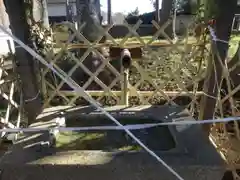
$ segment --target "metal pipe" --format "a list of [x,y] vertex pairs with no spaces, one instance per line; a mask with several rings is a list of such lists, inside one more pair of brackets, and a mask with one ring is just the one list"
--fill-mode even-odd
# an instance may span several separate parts
[[121,53],[121,61],[122,65],[124,68],[125,69],[129,69],[129,67],[130,67],[132,63],[132,59],[130,51],[127,49],[123,49]]
[[129,69],[132,63],[132,59],[131,54],[128,49],[123,49],[122,53],[121,54],[121,64],[123,77],[122,90],[123,94],[122,92],[122,104],[128,106],[129,104],[129,86],[128,88],[129,80]]

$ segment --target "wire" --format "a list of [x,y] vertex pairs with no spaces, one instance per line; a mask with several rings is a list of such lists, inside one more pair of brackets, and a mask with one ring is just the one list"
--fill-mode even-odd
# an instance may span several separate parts
[[209,25],[208,28],[213,41],[217,42],[218,41],[224,43],[229,44],[229,42],[224,40],[222,40],[218,38],[217,37],[215,32],[213,28]]
[[184,121],[186,120],[174,122],[158,123],[135,124],[120,126],[100,126],[80,127],[61,127],[61,126],[49,128],[17,128],[11,129],[13,128],[0,129],[0,132],[16,133],[21,132],[34,132],[49,131],[52,129],[58,130],[62,132],[71,131],[93,131],[112,130],[126,130],[124,129],[133,130],[138,130],[151,128],[161,126],[168,126],[187,125],[200,125],[204,124],[221,123],[225,123],[235,121],[240,121],[240,117],[231,117],[227,118],[224,118],[212,120],[191,121]]

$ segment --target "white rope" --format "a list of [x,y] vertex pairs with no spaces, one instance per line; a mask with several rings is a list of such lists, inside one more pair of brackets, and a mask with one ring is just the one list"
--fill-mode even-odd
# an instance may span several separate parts
[[50,128],[17,128],[11,129],[13,128],[0,129],[0,132],[16,133],[21,132],[32,132],[49,131],[52,129],[58,130],[62,132],[73,131],[93,131],[112,130],[126,130],[124,129],[133,130],[138,130],[151,128],[161,126],[168,126],[187,125],[200,125],[204,124],[221,123],[225,123],[235,121],[240,121],[240,117],[228,117],[230,118],[226,118],[211,120],[191,121],[179,121],[175,122],[157,123],[151,123],[139,124],[135,124],[120,126],[100,126],[80,127],[61,127],[61,126]]
[[217,37],[215,32],[213,28],[209,25],[208,28],[213,41],[218,42],[216,41],[224,43],[229,44],[229,42],[224,40],[222,40],[218,38]]
[[[9,32],[4,26],[0,25],[0,28],[3,32],[11,37],[17,43],[35,58],[39,60],[39,61],[50,69],[56,74],[66,83],[77,93],[80,95],[82,95],[82,97],[98,109],[109,118],[116,124],[124,128],[124,126],[119,122],[110,114],[97,104],[92,97],[91,97],[78,85],[70,78],[66,78],[53,67],[54,66],[50,64],[46,61],[45,61],[43,57],[42,57],[38,54],[32,49],[28,46],[26,45],[20,40]],[[157,162],[158,161],[173,174],[176,178],[180,180],[184,180],[182,177],[163,160],[156,154],[140,141],[132,132],[127,129],[124,129],[124,131],[144,149],[151,155],[156,158]]]
[[176,40],[177,42],[178,38],[176,34],[176,25],[177,11],[177,2],[178,4],[177,0],[175,0],[174,5],[174,11],[173,18],[172,29],[175,42]]

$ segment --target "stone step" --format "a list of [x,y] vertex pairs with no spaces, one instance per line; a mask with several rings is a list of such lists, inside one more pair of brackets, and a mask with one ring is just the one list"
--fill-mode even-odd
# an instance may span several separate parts
[[[88,138],[92,148],[91,152],[87,146],[86,149],[75,145],[82,141],[82,132],[68,137],[64,140],[56,138],[56,143],[51,146],[48,143],[51,136],[48,131],[34,133],[27,133],[18,140],[1,159],[0,164],[1,178],[4,180],[30,180],[34,179],[59,180],[73,180],[81,179],[92,180],[99,179],[110,180],[114,179],[121,180],[159,180],[177,180],[169,171],[148,154],[141,149],[133,151],[105,148],[106,144],[103,143],[98,146],[94,146],[94,140]],[[166,163],[174,169],[186,180],[220,180],[225,171],[225,164],[216,150],[202,131],[201,126],[195,125],[185,125],[181,126],[165,126],[165,130],[159,128],[160,133],[156,133],[155,136],[151,136],[148,141],[155,139],[154,143],[155,145],[154,152],[160,156]],[[140,106],[142,107],[128,108],[112,107],[108,110],[117,118],[136,118],[145,117],[163,122],[168,122],[180,120],[194,120],[185,109],[172,106],[166,106],[154,107]],[[74,120],[78,119],[91,124],[92,120],[102,122],[99,113],[91,111],[87,113],[81,107],[79,111],[75,112],[75,115],[69,115],[65,112],[66,119],[72,126],[71,121],[77,126],[85,126],[87,125]],[[41,117],[43,121],[33,124],[32,127],[49,127],[53,126],[55,117],[50,117],[51,113],[46,116]],[[115,134],[110,134],[110,136],[105,136],[111,144],[119,145],[114,139],[121,139]],[[58,141],[61,141],[68,145],[67,148],[57,147]],[[169,143],[170,139],[173,139],[174,145],[169,148],[162,149]],[[151,129],[149,129],[148,133],[151,133]],[[107,140],[102,139],[104,143]],[[156,139],[159,139],[159,144]],[[150,144],[148,146],[153,148]]]

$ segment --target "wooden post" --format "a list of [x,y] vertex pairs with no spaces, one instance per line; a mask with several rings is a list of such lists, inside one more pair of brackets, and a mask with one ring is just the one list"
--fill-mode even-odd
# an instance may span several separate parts
[[160,15],[159,8],[160,10],[159,5],[159,0],[156,0],[156,16],[155,14],[156,17],[155,18],[157,23],[161,22],[160,21]]
[[108,0],[107,3],[108,3],[107,7],[108,9],[108,24],[111,24],[112,22],[112,9],[111,0]]
[[122,103],[120,104],[127,106],[129,105],[129,85],[128,87],[129,81],[129,69],[123,69],[121,73],[122,73],[123,78],[122,87],[121,86],[122,90],[122,95],[121,99]]

